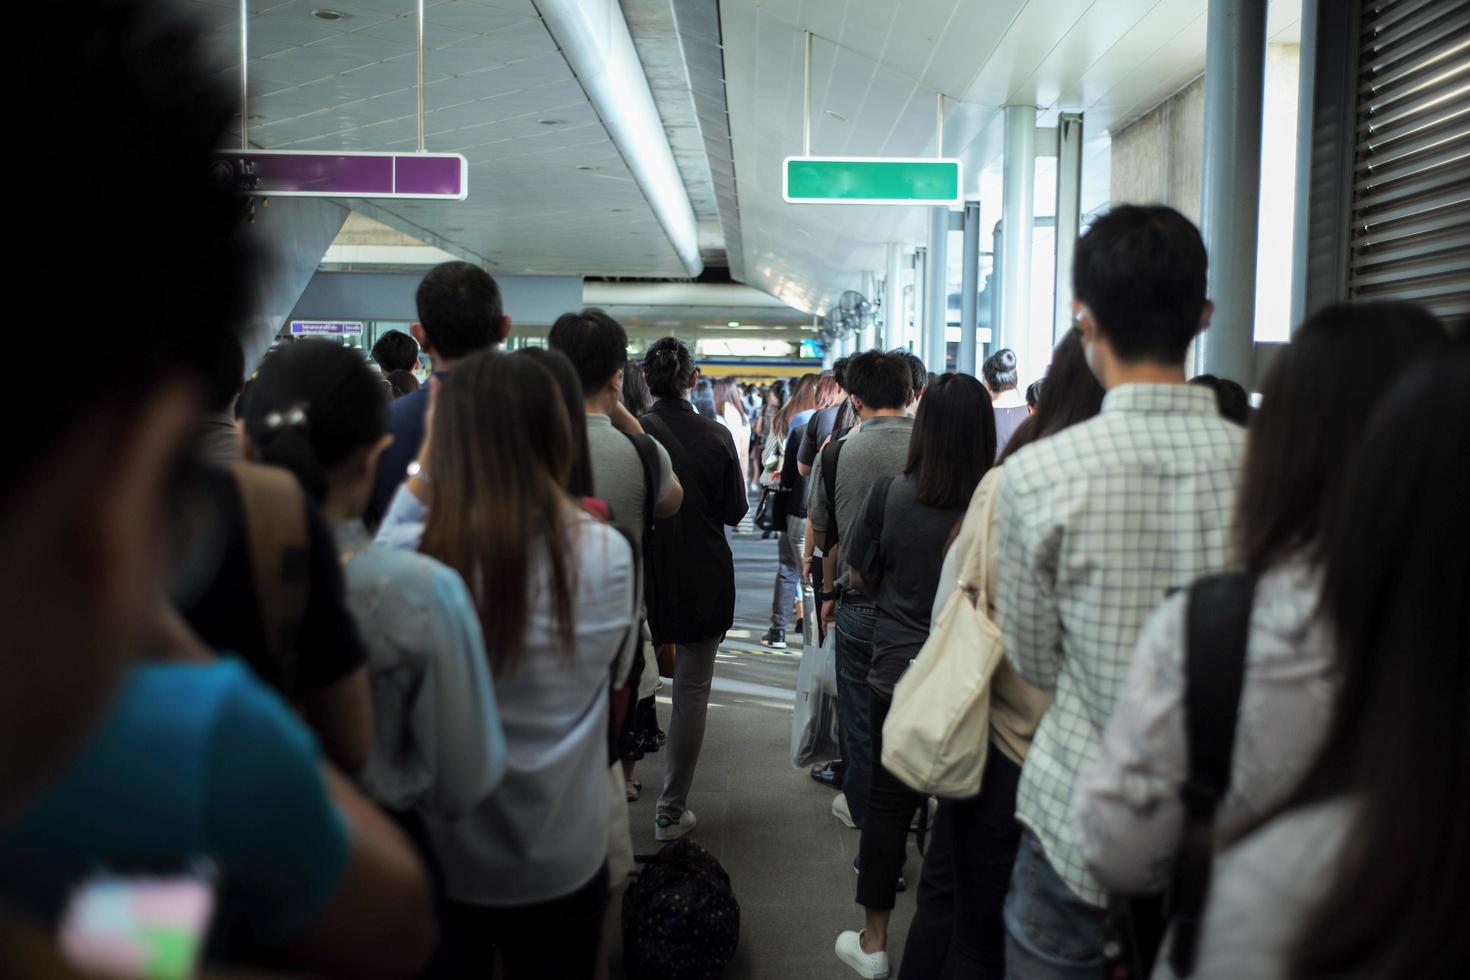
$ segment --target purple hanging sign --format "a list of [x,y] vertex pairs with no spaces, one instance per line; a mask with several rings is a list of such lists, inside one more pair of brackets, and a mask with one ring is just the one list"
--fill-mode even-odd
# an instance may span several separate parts
[[237,184],[243,193],[259,196],[337,197],[465,200],[467,196],[467,160],[460,154],[275,151],[220,151],[214,167],[219,181]]
[[339,337],[357,335],[362,335],[364,323],[356,321],[339,322],[325,321],[290,321],[290,333],[294,336],[335,336]]

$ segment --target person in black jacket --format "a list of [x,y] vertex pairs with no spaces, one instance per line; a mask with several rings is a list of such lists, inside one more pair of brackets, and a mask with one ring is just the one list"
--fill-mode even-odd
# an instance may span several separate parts
[[727,428],[698,414],[688,399],[699,375],[688,347],[674,337],[657,341],[645,356],[644,371],[656,404],[641,420],[646,432],[660,441],[670,455],[676,477],[685,490],[684,504],[677,515],[656,520],[646,553],[646,598],[650,629],[655,645],[676,645],[671,716],[664,788],[657,805],[655,836],[658,841],[672,841],[690,832],[697,822],[685,805],[702,744],[716,652],[734,618],[735,591],[733,557],[723,528],[740,523],[749,506],[734,442]]

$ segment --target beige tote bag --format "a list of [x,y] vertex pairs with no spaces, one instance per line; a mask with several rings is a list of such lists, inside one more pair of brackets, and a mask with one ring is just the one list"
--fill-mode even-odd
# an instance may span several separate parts
[[883,727],[882,765],[907,786],[921,793],[949,798],[970,798],[979,795],[989,742],[990,691],[993,675],[1004,660],[1002,634],[988,614],[991,585],[985,558],[999,492],[996,480],[983,507],[983,516],[959,573],[957,586],[931,628],[930,636],[895,688],[892,705]]

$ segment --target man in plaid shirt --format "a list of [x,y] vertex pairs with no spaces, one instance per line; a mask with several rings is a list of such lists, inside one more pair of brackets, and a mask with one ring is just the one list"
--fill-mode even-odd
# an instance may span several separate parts
[[1095,758],[1129,664],[1137,634],[1146,618],[1171,592],[1228,565],[1244,431],[1219,417],[1212,391],[1186,384],[1184,360],[1192,338],[1207,325],[1213,308],[1205,297],[1207,257],[1199,232],[1185,217],[1166,207],[1120,206],[1096,221],[1077,244],[1073,268],[1074,311],[1090,366],[1108,393],[1099,416],[1025,448],[1007,462],[998,506],[999,548],[997,611],[1009,661],[1027,681],[1056,693],[1024,764],[1016,815],[1024,830],[1005,907],[1007,977],[1018,978],[1102,976],[1105,893],[1085,868],[1071,802],[1077,775]]

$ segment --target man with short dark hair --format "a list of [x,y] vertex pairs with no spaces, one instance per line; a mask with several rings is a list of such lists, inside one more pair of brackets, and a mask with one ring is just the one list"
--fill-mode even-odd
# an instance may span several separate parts
[[[497,282],[480,267],[459,260],[437,264],[422,280],[415,295],[419,320],[409,327],[413,337],[430,357],[436,375],[447,374],[462,359],[479,351],[501,345],[510,331],[511,318],[503,312],[501,294]],[[394,493],[406,477],[407,467],[416,459],[424,434],[424,423],[430,391],[428,386],[392,401],[390,426],[393,441],[380,460],[376,486],[365,520],[375,526],[386,512]]]
[[1144,620],[1168,594],[1227,566],[1243,440],[1242,429],[1220,418],[1211,391],[1185,384],[1184,356],[1194,336],[1207,327],[1213,307],[1206,298],[1206,250],[1196,227],[1169,207],[1120,206],[1097,220],[1075,246],[1072,301],[1088,363],[1107,392],[1100,415],[1026,447],[1007,460],[998,504],[999,552],[996,605],[1008,661],[1027,682],[1056,693],[1025,760],[1015,812],[1024,830],[1005,909],[1007,976],[1021,978],[1095,976],[1103,971],[1104,892],[1085,865],[1071,798],[1080,769],[1096,755]]
[[848,391],[861,425],[841,440],[829,443],[817,459],[809,483],[809,516],[816,549],[822,554],[824,591],[819,597],[822,620],[837,628],[837,677],[840,721],[844,731],[845,792],[834,801],[833,812],[842,822],[860,827],[865,816],[871,769],[871,734],[868,722],[868,676],[877,612],[871,597],[852,587],[847,578],[847,544],[870,487],[882,477],[903,474],[914,421],[904,413],[913,395],[913,374],[907,361],[898,354],[873,350],[853,356],[846,368]]
[[912,417],[916,414],[919,402],[928,386],[935,378],[927,369],[922,359],[907,348],[896,348],[891,353],[901,357],[909,367],[911,374],[911,398],[906,412]]
[[[578,372],[585,402],[589,452],[597,496],[610,506],[613,521],[638,543],[645,535],[650,493],[653,498],[651,510],[653,517],[668,517],[678,512],[684,493],[674,473],[668,452],[655,440],[645,435],[640,422],[621,404],[623,373],[628,359],[628,338],[622,325],[599,309],[587,309],[578,314],[568,313],[559,318],[548,333],[548,346],[565,354]],[[650,485],[651,474],[642,457],[644,451],[657,456],[656,485]],[[646,449],[638,448],[639,439],[646,440]]]
[[382,373],[386,376],[396,371],[414,371],[419,365],[419,346],[412,336],[399,330],[389,330],[384,333],[372,347],[371,354]]

